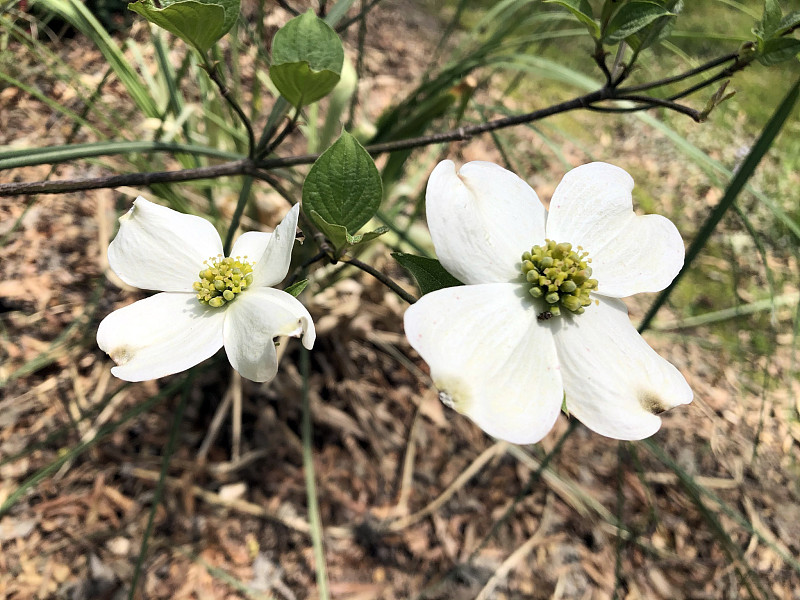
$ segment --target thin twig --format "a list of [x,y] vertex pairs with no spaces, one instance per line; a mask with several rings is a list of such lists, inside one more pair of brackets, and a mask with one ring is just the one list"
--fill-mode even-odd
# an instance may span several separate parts
[[416,298],[404,290],[395,282],[371,266],[355,258],[341,258],[340,261],[356,267],[366,272],[374,277],[388,287],[409,304],[414,304],[417,300]]
[[415,513],[390,522],[385,525],[385,531],[397,532],[402,530],[435,512],[440,508],[490,461],[496,457],[504,454],[509,447],[509,443],[504,441],[498,441],[484,451],[437,497],[427,505]]
[[635,102],[647,108],[657,106],[667,108],[688,116],[697,122],[702,122],[704,119],[701,112],[681,104],[669,100],[633,94],[624,97],[620,97],[619,100],[625,100]]
[[[582,108],[602,112],[634,112],[662,105],[649,100],[648,104],[625,108],[596,106],[597,102],[620,99],[633,92],[655,88],[682,80],[736,58],[736,62],[711,78],[666,99],[669,103],[695,92],[747,66],[752,60],[737,53],[727,55],[679,75],[636,86],[615,90],[607,86],[595,91],[546,108],[516,116],[499,118],[485,123],[462,127],[450,131],[367,146],[367,150],[374,156],[384,153],[455,141],[465,141],[477,135],[521,124],[530,123],[554,115]],[[241,160],[213,166],[162,172],[135,173],[122,175],[54,181],[25,182],[0,184],[0,196],[5,196],[42,193],[59,193],[125,186],[143,186],[161,183],[170,183],[232,175],[251,175],[258,179],[266,179],[262,171],[313,163],[320,154],[303,155],[265,159],[257,161]],[[695,114],[681,104],[665,106],[695,118]]]
[[739,58],[739,52],[734,52],[712,60],[691,70],[675,76],[662,79],[652,82],[617,89],[620,94],[627,94],[645,91],[687,79],[716,67],[725,63]]
[[296,9],[291,6],[284,0],[276,0],[277,4],[285,10],[294,16],[299,16],[300,12]]
[[206,70],[210,78],[218,88],[221,96],[225,99],[243,123],[247,131],[248,139],[248,158],[253,159],[256,145],[254,132],[250,120],[236,100],[232,95],[230,90],[226,85],[222,79],[218,68],[218,64],[208,62],[206,66]]
[[262,158],[270,154],[284,141],[286,137],[294,131],[297,125],[301,111],[300,107],[297,107],[293,116],[290,120],[286,122],[285,126],[272,142],[270,142],[264,150],[259,152],[257,157]]
[[351,18],[337,25],[335,29],[337,33],[341,33],[345,30],[351,25],[359,20],[364,16],[370,12],[373,8],[383,0],[373,0],[363,8],[358,14]]
[[137,187],[165,183],[172,183],[205,179],[211,179],[224,176],[250,174],[259,177],[250,171],[255,170],[252,162],[246,158],[217,165],[170,171],[135,173],[89,178],[81,178],[51,181],[24,182],[0,184],[0,196],[25,195],[41,193],[62,193],[129,186]]

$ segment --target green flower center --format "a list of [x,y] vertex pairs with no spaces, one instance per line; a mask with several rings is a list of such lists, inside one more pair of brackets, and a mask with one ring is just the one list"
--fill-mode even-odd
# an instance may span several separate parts
[[215,308],[219,308],[235,299],[237,295],[244,291],[253,281],[253,273],[252,263],[244,261],[248,257],[225,257],[219,256],[210,258],[204,263],[206,267],[199,274],[199,281],[193,282],[193,287],[197,294],[197,298],[201,304],[207,305]]
[[568,243],[560,243],[547,239],[544,246],[534,245],[530,252],[525,252],[522,256],[521,270],[530,286],[529,292],[532,297],[544,300],[548,308],[536,317],[541,321],[560,315],[562,308],[576,314],[582,314],[587,306],[591,304],[590,292],[598,287],[597,279],[591,279],[592,269],[587,265],[592,261],[579,245],[576,251],[572,249],[572,245]]

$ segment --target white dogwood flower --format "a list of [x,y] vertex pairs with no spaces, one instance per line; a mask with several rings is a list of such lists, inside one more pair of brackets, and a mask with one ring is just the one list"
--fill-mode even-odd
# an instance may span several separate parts
[[306,308],[289,293],[271,287],[283,280],[288,271],[296,230],[299,207],[295,205],[272,233],[248,232],[237,238],[230,257],[222,257],[223,245],[219,235],[211,223],[202,218],[177,212],[138,197],[129,212],[120,218],[120,230],[108,249],[109,266],[125,283],[140,288],[162,292],[115,311],[103,319],[97,331],[97,343],[118,365],[111,370],[114,375],[127,381],[141,381],[161,377],[187,369],[212,356],[223,346],[231,364],[242,376],[257,382],[270,381],[277,372],[278,364],[274,338],[278,336],[302,337],[303,346],[310,349],[315,339],[314,325]]
[[679,233],[670,220],[658,215],[636,216],[632,209],[633,180],[623,169],[604,163],[587,164],[569,171],[553,194],[549,214],[533,190],[518,176],[490,162],[470,162],[457,173],[452,161],[442,161],[431,174],[426,193],[428,223],[438,258],[447,271],[467,285],[438,290],[426,295],[406,311],[404,328],[411,344],[429,365],[432,378],[444,402],[466,415],[490,435],[515,443],[535,443],[553,427],[565,399],[568,412],[596,432],[612,438],[628,440],[647,438],[660,428],[660,412],[692,401],[692,391],[678,370],[652,350],[631,324],[625,305],[617,298],[664,289],[683,267],[684,247]]

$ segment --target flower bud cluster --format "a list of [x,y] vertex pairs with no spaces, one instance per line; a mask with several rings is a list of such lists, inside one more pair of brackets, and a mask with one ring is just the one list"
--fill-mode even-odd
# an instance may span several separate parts
[[547,311],[553,316],[558,316],[563,308],[575,314],[582,314],[592,301],[589,295],[591,291],[596,289],[598,284],[597,279],[591,279],[592,269],[588,265],[591,260],[586,252],[579,246],[575,252],[570,243],[560,243],[547,239],[544,246],[534,245],[530,252],[523,253],[521,270],[530,286],[529,292],[532,297],[543,299],[547,304]]
[[203,304],[216,308],[222,307],[253,283],[252,265],[238,257],[224,257],[220,256],[210,258],[205,262],[206,268],[199,273],[199,281],[193,282],[193,287],[197,294],[197,299]]

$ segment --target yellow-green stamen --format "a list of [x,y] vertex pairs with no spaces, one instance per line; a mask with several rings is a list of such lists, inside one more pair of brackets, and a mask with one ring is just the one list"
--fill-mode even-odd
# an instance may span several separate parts
[[592,269],[587,265],[592,261],[588,257],[588,253],[579,246],[576,251],[572,250],[572,245],[568,243],[560,243],[547,239],[543,246],[534,245],[530,252],[525,252],[522,256],[522,272],[530,286],[529,292],[532,297],[543,300],[546,304],[546,309],[540,316],[540,320],[546,320],[554,316],[558,316],[563,308],[575,314],[582,314],[592,301],[588,293],[597,288],[598,283],[596,279],[591,279]]
[[205,268],[199,274],[199,281],[194,282],[193,287],[197,294],[197,298],[202,304],[217,308],[221,307],[234,299],[239,294],[253,283],[252,264],[245,261],[246,257],[223,257],[219,255],[205,260]]

